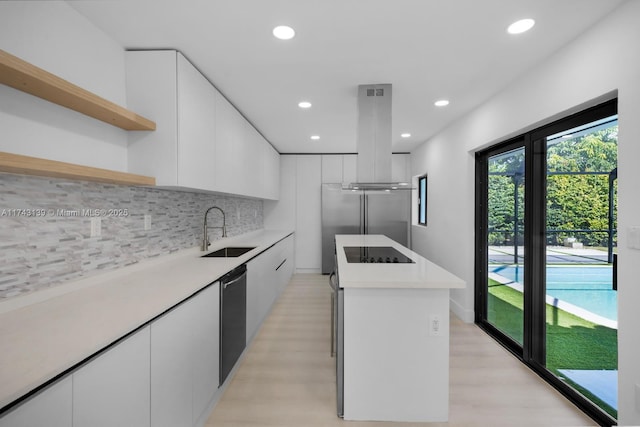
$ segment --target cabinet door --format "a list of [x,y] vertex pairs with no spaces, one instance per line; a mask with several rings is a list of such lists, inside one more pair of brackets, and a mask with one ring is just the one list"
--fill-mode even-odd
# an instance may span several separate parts
[[164,51],[125,51],[126,67],[127,106],[147,117],[154,118],[158,128],[152,132],[128,132],[127,162],[129,172],[156,177],[157,186],[177,186],[178,174],[176,158],[177,148],[177,91],[176,50],[166,50]]
[[322,183],[343,183],[343,155],[322,155]]
[[229,103],[225,97],[218,93],[216,97],[216,144],[215,167],[216,180],[218,191],[235,194],[241,194],[242,186],[241,180],[244,170],[241,157],[244,153],[244,137],[243,118],[235,108]]
[[177,80],[178,94],[177,98],[178,128],[178,185],[184,187],[216,191],[215,174],[215,124],[216,90],[198,70],[180,54],[177,54]]
[[297,269],[309,272],[320,272],[321,268],[321,168],[321,157],[316,155],[299,155],[297,159],[297,170],[296,177],[297,185],[296,210],[297,214],[296,221],[296,265]]
[[297,155],[281,155],[279,161],[279,171],[280,175],[278,197],[278,201],[264,201],[264,227],[268,229],[295,229],[296,225],[296,169]]
[[149,377],[150,357],[150,328],[146,327],[120,343],[73,373],[73,427],[123,426],[140,427],[150,425],[149,409],[150,405]]
[[264,166],[264,174],[263,178],[265,185],[265,190],[263,196],[263,198],[270,200],[279,200],[280,174],[280,154],[265,140],[263,140],[265,145]]
[[244,144],[243,146],[244,152],[242,156],[245,160],[241,163],[244,170],[242,178],[242,183],[244,190],[244,194],[255,197],[263,198],[266,188],[266,184],[264,181],[264,161],[266,150],[266,145],[261,136],[253,126],[248,122],[244,120]]
[[263,319],[264,305],[263,288],[268,279],[265,274],[268,270],[268,261],[266,256],[266,252],[264,252],[250,261],[247,265],[247,294],[246,311],[247,315],[246,326],[246,335],[247,343],[251,341]]
[[293,273],[295,261],[294,256],[294,236],[290,236],[277,244],[280,248],[279,252],[280,255],[277,273],[276,283],[278,295],[285,289],[291,278]]
[[192,325],[191,321],[190,300],[176,307],[151,324],[151,425],[155,427],[174,427],[191,426],[193,422],[192,407],[192,372],[190,364],[191,356],[191,335],[187,333]]
[[409,163],[410,159],[408,154],[392,154],[392,182],[410,182],[409,171]]
[[209,406],[218,387],[219,351],[219,283],[215,282],[192,298],[182,303],[151,324],[151,426],[156,427],[192,426],[203,417],[203,413]]
[[343,155],[343,178],[342,182],[347,183],[352,183],[357,182],[357,155],[353,154],[354,155]]
[[0,419],[0,427],[34,427],[38,426],[57,427],[72,427],[72,381],[71,376],[69,376],[44,390],[1,418]]
[[220,316],[219,312],[220,294],[220,287],[218,282],[210,286],[194,298],[193,305],[193,320],[191,345],[193,349],[193,358],[191,364],[193,371],[192,375],[193,381],[193,418],[194,422],[203,417],[208,417],[209,413],[205,413],[209,406],[219,385],[219,344]]

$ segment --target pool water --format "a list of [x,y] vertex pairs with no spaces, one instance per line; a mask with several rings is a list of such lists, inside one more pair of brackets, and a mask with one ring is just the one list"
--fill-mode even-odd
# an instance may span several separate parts
[[[547,271],[547,295],[569,303],[611,320],[617,321],[617,292],[612,289],[612,266],[579,266],[575,267],[557,266],[548,266]],[[500,266],[492,269],[494,273],[519,283],[523,284],[523,266]]]

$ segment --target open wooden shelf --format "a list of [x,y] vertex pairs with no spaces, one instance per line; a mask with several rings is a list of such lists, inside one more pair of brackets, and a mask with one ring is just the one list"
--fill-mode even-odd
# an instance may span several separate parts
[[84,180],[116,184],[130,185],[151,186],[155,185],[155,178],[146,176],[114,171],[110,170],[85,166],[69,163],[44,159],[26,156],[3,152],[0,152],[0,172],[4,172],[60,178]]
[[4,84],[62,106],[126,130],[155,130],[157,126],[154,122],[84,89],[77,86],[61,78],[8,53],[0,48],[0,83]]

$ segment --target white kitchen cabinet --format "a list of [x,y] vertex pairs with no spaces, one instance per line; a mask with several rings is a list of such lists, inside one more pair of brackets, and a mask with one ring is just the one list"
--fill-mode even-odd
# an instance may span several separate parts
[[295,267],[294,248],[294,237],[292,235],[280,241],[275,247],[279,254],[277,258],[278,265],[276,268],[276,283],[277,289],[276,291],[277,295],[281,294],[291,279]]
[[135,105],[147,114],[156,118],[158,127],[154,133],[131,133],[129,137],[128,158],[128,170],[133,173],[155,176],[158,186],[171,187],[185,187],[204,190],[215,190],[215,175],[213,171],[215,156],[215,111],[217,91],[180,53],[173,50],[162,51],[134,51],[126,52],[127,73],[127,100],[129,106]]
[[410,182],[409,169],[410,154],[392,154],[392,182]]
[[73,427],[123,426],[138,427],[150,426],[149,406],[150,402],[149,378],[150,358],[150,328],[147,326],[118,344],[73,373]]
[[182,303],[151,324],[151,425],[157,427],[192,426],[202,414],[203,410],[207,408],[218,385],[219,311],[219,283],[215,283],[192,298]]
[[321,266],[321,155],[298,155],[297,160],[296,180],[297,184],[296,195],[296,256],[297,270],[307,272],[320,272]]
[[242,177],[244,168],[242,164],[244,152],[244,139],[243,118],[237,110],[230,103],[225,97],[218,93],[216,100],[216,144],[215,175],[219,191],[232,194],[241,194],[245,189],[242,181],[247,177]]
[[193,299],[192,305],[193,311],[192,328],[192,339],[193,355],[191,363],[192,367],[193,389],[193,420],[195,426],[198,420],[209,416],[207,410],[219,386],[219,347],[220,315],[219,311],[220,295],[219,285],[215,284],[205,289]]
[[274,299],[270,296],[276,294],[273,290],[275,287],[274,277],[271,273],[271,267],[273,255],[272,250],[269,249],[251,260],[247,265],[247,306],[246,335],[247,343],[251,341],[265,317],[270,307],[270,302]]
[[350,183],[357,182],[357,155],[353,154],[343,155],[343,178],[342,182],[346,183]]
[[250,261],[247,265],[247,329],[246,333],[247,343],[251,341],[260,326],[290,279],[294,269],[293,236],[291,235],[279,242]]
[[128,172],[156,177],[157,186],[171,188],[175,187],[271,199],[276,199],[279,179],[278,154],[262,136],[218,90],[179,52],[172,50],[126,52],[127,76],[127,102],[129,107],[136,106],[141,113],[155,118],[157,127],[154,133],[130,133],[128,149]]
[[262,181],[264,186],[263,195],[263,199],[274,200],[279,200],[280,178],[280,154],[267,142],[264,151],[264,165]]
[[280,177],[278,185],[278,201],[265,200],[264,205],[264,227],[267,229],[295,229],[296,225],[296,169],[297,155],[281,155],[279,161]]
[[246,175],[242,181],[246,186],[244,194],[256,197],[260,197],[264,192],[265,188],[264,177],[266,148],[268,144],[263,139],[256,129],[249,123],[249,122],[243,121],[244,131],[244,148],[242,169]]
[[178,186],[183,187],[210,190],[217,190],[213,169],[216,156],[215,111],[217,91],[199,71],[178,52],[177,59],[177,82],[178,104],[177,108],[178,118]]
[[191,339],[187,332],[191,326],[189,304],[183,303],[152,323],[151,328],[151,422],[154,427],[191,426],[193,421],[192,408],[192,384],[191,367],[189,363],[191,356]]
[[0,427],[34,427],[38,426],[57,427],[72,427],[72,381],[70,375],[62,380],[48,387],[29,399],[1,418],[0,419]]
[[331,155],[322,155],[322,183],[343,183],[343,155],[337,154]]

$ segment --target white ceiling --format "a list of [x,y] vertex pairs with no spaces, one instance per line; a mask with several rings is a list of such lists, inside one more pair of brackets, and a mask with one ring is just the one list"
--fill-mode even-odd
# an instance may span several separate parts
[[[623,0],[84,0],[70,0],[69,4],[127,49],[173,48],[181,51],[246,117],[281,153],[335,153],[356,152],[357,88],[359,84],[389,83],[393,85],[393,152],[403,152],[411,150],[493,95],[519,75],[579,35],[619,5]],[[506,33],[506,26],[523,17],[535,18],[537,24],[530,32],[515,36]],[[275,39],[271,34],[272,28],[284,24],[296,29],[296,37],[288,42]],[[432,103],[441,98],[450,99],[451,105],[438,109]],[[300,100],[312,101],[313,107],[305,111],[296,106]],[[402,132],[410,132],[413,136],[406,140],[399,137]],[[314,133],[322,137],[317,142],[309,139]]]

